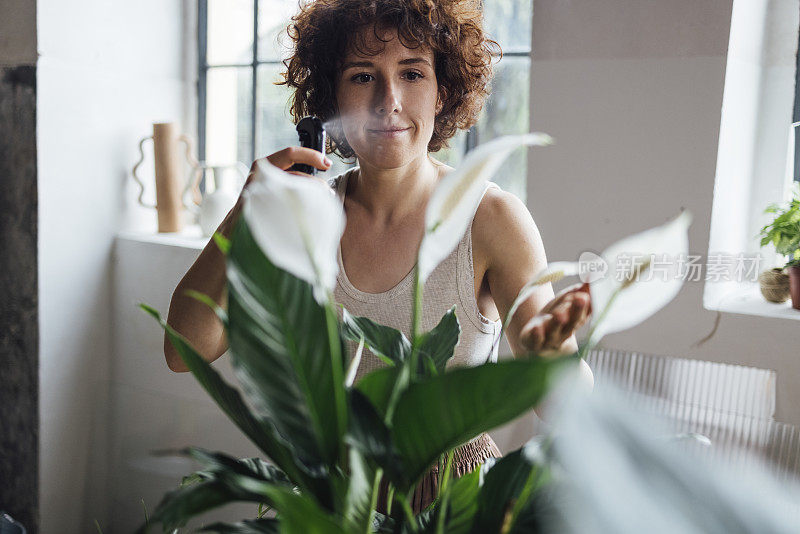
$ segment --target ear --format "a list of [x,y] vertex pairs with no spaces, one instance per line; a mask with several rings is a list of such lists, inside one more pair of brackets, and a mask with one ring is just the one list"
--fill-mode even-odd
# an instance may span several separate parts
[[446,98],[446,90],[440,87],[439,91],[437,95],[437,101],[435,109],[436,116],[442,111],[444,102]]

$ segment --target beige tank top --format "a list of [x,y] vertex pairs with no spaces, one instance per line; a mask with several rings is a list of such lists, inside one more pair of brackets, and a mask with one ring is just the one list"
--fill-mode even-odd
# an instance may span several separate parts
[[[446,366],[474,366],[497,360],[498,344],[502,322],[489,320],[480,313],[475,297],[471,229],[471,223],[456,248],[430,275],[423,290],[423,310],[421,326],[423,332],[433,329],[445,313],[454,305],[461,332],[454,354]],[[413,269],[394,287],[382,293],[367,293],[356,288],[349,280],[343,266],[340,246],[338,252],[339,272],[334,297],[337,303],[343,305],[352,315],[367,317],[379,323],[399,330],[410,338],[411,311],[413,299]],[[356,381],[366,374],[385,365],[382,361],[365,348],[356,376]],[[332,179],[330,183],[343,203],[346,191],[348,178],[359,169],[356,167]],[[351,357],[355,353],[357,343],[347,342]],[[498,186],[490,181],[486,188]]]

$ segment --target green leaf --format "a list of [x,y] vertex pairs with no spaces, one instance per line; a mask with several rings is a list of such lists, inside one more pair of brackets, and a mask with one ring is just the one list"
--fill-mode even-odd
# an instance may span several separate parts
[[523,503],[510,528],[509,534],[526,534],[544,532],[565,532],[570,530],[562,511],[562,504],[558,501],[564,497],[557,494],[552,484],[547,484],[536,490],[527,501]]
[[350,474],[345,503],[344,514],[345,522],[351,531],[364,532],[369,532],[373,519],[373,505],[372,498],[375,482],[375,470],[370,467],[359,450],[352,447],[349,451]]
[[342,333],[348,339],[358,342],[363,338],[367,347],[378,357],[389,365],[395,365],[404,362],[411,354],[411,344],[404,334],[398,330],[377,323],[365,317],[355,317],[343,308],[342,321]]
[[304,494],[298,494],[286,489],[274,487],[264,489],[274,504],[279,513],[280,530],[281,534],[345,534],[345,530],[335,517],[327,513],[318,506],[315,501]]
[[451,481],[449,508],[446,520],[446,533],[451,534],[467,534],[472,527],[478,508],[477,500],[480,487],[481,469],[476,469]]
[[229,252],[231,246],[230,241],[225,236],[218,232],[215,232],[212,237],[219,249],[223,255],[227,255]]
[[198,301],[204,304],[211,309],[223,324],[227,326],[228,319],[225,310],[221,307],[212,299],[209,296],[194,290],[185,290],[185,295]]
[[221,471],[227,471],[260,479],[260,480],[291,485],[291,481],[281,469],[259,458],[250,458],[238,459],[221,452],[213,452],[195,447],[191,447],[177,452],[203,463],[206,468],[202,473],[206,474],[210,472]]
[[334,376],[343,377],[342,342],[337,338],[339,353],[333,355],[328,335],[329,319],[326,310],[316,302],[310,285],[275,266],[262,252],[251,235],[244,219],[240,219],[234,230],[228,261],[228,337],[233,364],[245,392],[259,417],[272,422],[280,435],[290,443],[301,462],[314,473],[323,465],[334,466],[338,458],[340,442],[346,427],[345,393],[343,380],[334,380]]
[[313,487],[314,483],[299,470],[293,458],[291,450],[287,448],[270,424],[256,419],[244,403],[238,391],[226,383],[207,361],[200,356],[189,344],[186,339],[169,326],[156,310],[143,304],[139,306],[155,318],[164,329],[170,341],[186,365],[201,385],[237,427],[277,465],[297,483],[307,487]]
[[455,348],[458,342],[461,330],[455,312],[455,305],[451,309],[446,312],[436,327],[422,336],[422,340],[419,349],[420,355],[429,357],[433,362],[438,373],[444,372],[447,361],[453,356]]
[[399,374],[399,369],[395,367],[388,367],[373,371],[362,377],[355,386],[363,395],[367,397],[382,419],[384,419],[393,388]]
[[347,443],[360,452],[367,458],[373,461],[385,471],[391,480],[401,480],[403,468],[401,460],[393,445],[390,432],[379,414],[366,396],[360,390],[355,389],[350,391],[350,410],[351,414],[348,433],[345,438]]
[[522,448],[506,455],[498,460],[492,460],[492,466],[487,462],[488,470],[485,475],[483,484],[477,501],[478,509],[475,519],[473,532],[500,532],[508,514],[512,513],[515,506],[523,507],[525,503],[518,502],[527,485],[533,485],[527,493],[530,498],[531,491],[536,489],[536,485],[544,481],[547,470],[546,459],[537,441],[531,441]]
[[164,531],[184,526],[191,517],[222,505],[239,500],[241,496],[232,491],[219,481],[211,480],[192,485],[183,487],[169,492],[165,495],[148,522],[137,529],[136,533],[146,533],[155,522],[163,523]]
[[[219,452],[212,452],[197,448],[187,448],[173,453],[190,457],[204,464],[205,469],[196,473],[191,477],[185,477],[179,488],[165,495],[152,516],[149,522],[161,522],[165,527],[182,526],[193,516],[224,504],[237,501],[249,501],[261,503],[269,499],[264,497],[263,488],[264,484],[293,488],[291,482],[281,470],[257,458],[238,459]],[[147,524],[141,530],[146,532]],[[184,483],[188,479],[190,484]]]
[[246,520],[235,523],[226,523],[220,522],[209,525],[199,530],[199,532],[212,532],[220,534],[279,534],[279,523],[277,519],[265,519]]
[[568,366],[576,366],[579,360],[576,355],[557,358],[536,358],[505,361],[468,368],[460,368],[422,382],[410,384],[400,397],[392,422],[392,438],[405,464],[406,485],[397,489],[407,491],[436,460],[441,454],[462,444],[483,432],[504,424],[538,404],[550,387],[555,375]]

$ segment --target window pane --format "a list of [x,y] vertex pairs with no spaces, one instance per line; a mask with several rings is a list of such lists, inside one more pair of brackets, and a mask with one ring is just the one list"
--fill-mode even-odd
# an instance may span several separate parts
[[257,138],[256,149],[256,157],[264,157],[288,146],[298,145],[298,137],[288,111],[288,101],[290,93],[286,86],[278,86],[273,83],[280,80],[280,65],[259,65],[258,70],[257,103],[256,114],[257,118],[256,129]]
[[252,64],[254,0],[208,0],[207,45],[207,60],[209,65]]
[[[284,66],[277,64],[260,65],[258,69],[257,112],[257,147],[256,157],[264,157],[286,147],[299,145],[299,138],[288,110],[291,91],[284,86],[275,85],[274,82],[282,80],[280,73]],[[342,173],[353,165],[344,162],[335,155],[329,155],[334,164],[328,171],[320,172],[319,176],[327,179]]]
[[240,161],[249,167],[251,163],[252,87],[252,71],[250,67],[241,68],[209,68],[207,75],[206,136],[206,161],[210,164],[225,165]]
[[299,9],[296,1],[282,0],[259,0],[259,27],[258,31],[259,39],[259,61],[278,61],[288,56],[290,49],[291,41],[285,31],[290,19]]
[[531,43],[532,0],[492,0],[484,3],[484,27],[489,36],[500,44],[503,50],[512,49],[530,50]]
[[[492,85],[492,93],[484,107],[478,122],[479,143],[504,135],[526,133],[529,127],[529,81],[530,61],[529,57],[505,57],[495,65],[495,73]],[[506,161],[493,178],[503,189],[512,192],[522,199],[526,199],[527,161],[527,149],[517,149]]]
[[443,148],[439,151],[432,154],[435,159],[453,167],[457,168],[461,162],[466,148],[466,131],[458,130],[455,136],[448,140],[449,148]]

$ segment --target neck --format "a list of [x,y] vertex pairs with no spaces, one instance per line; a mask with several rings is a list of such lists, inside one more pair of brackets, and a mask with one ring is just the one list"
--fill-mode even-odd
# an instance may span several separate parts
[[348,184],[347,197],[361,206],[375,222],[391,225],[424,208],[430,195],[438,180],[442,164],[427,155],[401,167],[390,169],[381,169],[359,160],[359,171]]

